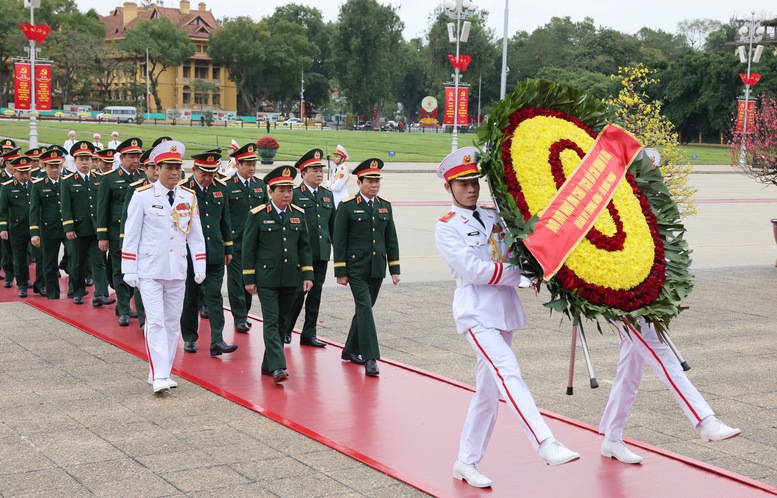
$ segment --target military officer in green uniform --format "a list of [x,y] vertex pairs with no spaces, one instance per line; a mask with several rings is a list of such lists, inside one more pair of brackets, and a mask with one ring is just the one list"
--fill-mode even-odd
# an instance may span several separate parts
[[350,285],[355,305],[355,312],[342,355],[343,359],[358,364],[364,363],[366,374],[371,377],[380,374],[376,362],[380,355],[372,307],[375,303],[385,274],[387,263],[394,286],[400,282],[399,246],[390,203],[378,195],[380,189],[381,173],[384,164],[380,159],[372,158],[361,163],[353,170],[359,189],[358,195],[341,201],[336,212],[334,228],[334,269],[338,284]]
[[[15,142],[9,138],[2,141],[2,156],[0,156],[0,161],[2,161],[2,169],[0,169],[0,185],[7,182],[15,180],[15,174],[9,162],[20,155],[20,149],[15,147]],[[4,288],[12,288],[14,277],[14,267],[13,258],[10,240],[4,240],[0,239],[0,263],[4,272]]]
[[323,285],[326,277],[328,263],[331,253],[332,239],[331,235],[334,228],[335,206],[332,192],[321,185],[324,179],[322,157],[324,152],[320,149],[313,149],[301,157],[294,166],[299,169],[302,181],[293,193],[293,204],[304,209],[308,225],[308,231],[313,257],[314,278],[311,290],[306,294],[299,288],[284,336],[284,343],[291,343],[291,331],[305,303],[305,316],[300,341],[301,346],[326,347],[325,343],[317,339],[317,323]]
[[46,151],[46,147],[37,147],[28,150],[22,154],[29,157],[32,161],[30,173],[30,178],[32,179],[41,178],[46,176],[45,171],[42,167],[40,159],[41,154]]
[[243,333],[248,332],[250,325],[246,315],[250,312],[252,296],[245,289],[243,285],[243,255],[242,244],[244,227],[250,210],[268,201],[266,183],[254,177],[255,170],[258,157],[255,144],[249,143],[232,153],[231,157],[236,160],[237,172],[226,182],[233,244],[233,260],[227,268],[228,292],[228,298],[236,330]]
[[27,248],[30,241],[29,202],[29,192],[31,188],[30,176],[31,160],[28,156],[20,155],[10,161],[10,165],[14,170],[15,178],[3,183],[0,189],[0,238],[10,241],[11,251],[19,297],[27,297],[27,290],[29,286],[29,266]]
[[142,151],[142,139],[132,137],[122,142],[117,148],[120,155],[121,166],[117,169],[103,175],[98,192],[96,218],[97,237],[100,250],[104,252],[108,251],[112,270],[111,281],[117,297],[116,313],[120,316],[118,322],[120,326],[128,326],[130,322],[131,311],[130,307],[131,289],[124,281],[121,271],[121,223],[122,211],[127,195],[127,190],[131,184],[140,179],[144,175],[138,170]]
[[76,172],[63,177],[60,189],[60,205],[63,228],[67,239],[71,241],[72,249],[69,272],[73,286],[73,303],[82,305],[86,294],[85,281],[87,259],[92,267],[96,301],[92,304],[100,307],[103,303],[108,304],[108,288],[105,270],[104,254],[99,250],[94,219],[97,194],[101,178],[90,171],[94,145],[87,141],[79,141],[72,146],[70,152],[76,168]]
[[288,377],[287,366],[281,337],[295,299],[301,278],[304,293],[311,289],[313,276],[312,257],[304,210],[292,204],[295,170],[287,166],[280,166],[263,177],[270,190],[270,204],[258,206],[251,210],[245,225],[243,237],[243,273],[246,292],[258,295],[262,310],[265,351],[261,367],[263,375],[272,375],[274,383],[284,382]]
[[225,272],[225,266],[231,265],[233,246],[226,183],[216,178],[221,155],[207,152],[193,155],[193,176],[178,183],[196,193],[201,224],[206,246],[206,278],[200,285],[196,283],[193,263],[190,252],[187,256],[188,265],[184,305],[181,318],[181,329],[184,341],[184,351],[188,353],[197,353],[200,294],[208,308],[211,332],[210,345],[210,356],[217,356],[237,350],[236,345],[226,343],[223,339],[224,318],[222,288]]

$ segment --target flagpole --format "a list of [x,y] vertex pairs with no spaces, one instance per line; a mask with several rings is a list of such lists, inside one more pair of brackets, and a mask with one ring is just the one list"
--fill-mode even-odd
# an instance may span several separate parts
[[[32,149],[38,147],[38,141],[37,122],[35,114],[36,112],[36,85],[35,62],[36,54],[35,41],[31,39],[30,42],[30,63],[32,86],[31,92],[30,115],[29,148]],[[36,5],[39,6],[41,0],[32,0],[29,2],[30,10],[30,25],[35,27],[34,18],[34,9]]]

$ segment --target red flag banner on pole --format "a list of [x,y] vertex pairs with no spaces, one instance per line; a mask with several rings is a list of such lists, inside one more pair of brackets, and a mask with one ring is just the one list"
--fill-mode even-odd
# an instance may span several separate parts
[[47,64],[36,64],[35,70],[36,74],[35,78],[36,90],[35,100],[36,102],[36,110],[40,111],[51,110],[52,108],[52,76],[51,65]]
[[[737,117],[735,129],[736,134],[745,132],[744,128],[745,114],[745,100],[739,99],[737,105]],[[748,128],[747,133],[752,133],[752,125],[754,122],[755,104],[755,100],[747,100],[747,116]]]
[[740,73],[740,76],[744,84],[751,87],[755,86],[759,82],[761,78],[761,74],[755,73],[751,73],[749,77],[746,73]]
[[471,56],[465,55],[461,55],[457,58],[453,55],[449,54],[448,58],[451,64],[455,69],[459,69],[461,72],[465,72],[472,60]]
[[31,69],[29,63],[16,63],[14,71],[14,101],[15,109],[20,110],[30,110],[31,102],[32,86]]
[[559,270],[568,256],[593,226],[601,213],[605,209],[625,175],[628,167],[642,148],[641,144],[630,134],[616,125],[610,125],[605,127],[590,150],[577,168],[561,187],[542,214],[532,234],[527,237],[525,244],[543,268],[543,279],[548,280]]
[[468,100],[469,96],[468,93],[469,87],[460,87],[457,105],[458,105],[458,112],[457,116],[458,120],[457,125],[466,125],[468,121]]
[[26,24],[18,24],[25,36],[29,41],[33,41],[42,44],[45,40],[47,36],[52,32],[49,26],[44,24],[38,25],[32,25],[28,23]]
[[443,125],[453,125],[454,119],[455,93],[455,87],[445,87],[445,99],[443,121]]
[[458,87],[458,98],[456,98],[456,87],[445,87],[445,99],[443,125],[454,125],[454,114],[455,106],[458,106],[457,125],[466,125],[468,122],[468,109],[469,87]]

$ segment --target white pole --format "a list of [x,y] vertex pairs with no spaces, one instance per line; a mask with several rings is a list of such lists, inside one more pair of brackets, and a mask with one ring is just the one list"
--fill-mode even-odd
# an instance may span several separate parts
[[146,47],[146,105],[146,121],[150,120],[150,91],[149,68],[149,49],[150,48]]
[[307,123],[305,116],[304,107],[304,70],[302,70],[301,75],[301,81],[300,104],[300,118],[301,120],[305,120],[305,123]]
[[[38,139],[36,114],[36,87],[35,66],[36,50],[34,41],[30,39],[30,65],[32,80],[32,85],[30,109],[30,122],[29,145],[30,149],[38,147]],[[30,24],[34,27],[34,2],[30,2]]]
[[507,59],[508,37],[508,11],[509,0],[505,0],[504,27],[502,49],[502,68],[501,77],[500,96],[500,100],[505,98],[506,93],[507,75]]
[[[454,114],[452,135],[451,148],[451,152],[458,150],[458,122],[459,82],[459,68],[455,67],[455,76],[454,86],[455,90],[454,101]],[[460,53],[460,24],[461,18],[462,0],[457,0],[457,8],[456,12],[457,16],[456,37],[456,64],[458,64]]]
[[[740,152],[740,167],[744,169],[746,161],[746,140],[748,120],[748,103],[750,91],[750,86],[748,82],[745,86],[745,100],[743,125],[742,140]],[[755,21],[755,11],[751,11],[751,22],[748,24],[749,34],[748,62],[747,67],[747,78],[749,82],[751,70],[751,62],[753,39],[756,30]]]
[[478,95],[478,124],[480,124],[481,120],[480,118],[481,114],[481,104],[482,82],[482,74],[483,73],[479,74]]

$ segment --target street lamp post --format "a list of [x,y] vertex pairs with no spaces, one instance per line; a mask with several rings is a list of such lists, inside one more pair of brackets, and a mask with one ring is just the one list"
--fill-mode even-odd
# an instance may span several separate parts
[[508,34],[509,0],[505,0],[504,23],[504,27],[502,47],[502,64],[500,88],[500,99],[504,99],[506,94],[507,74],[508,71],[507,64]]
[[[30,121],[29,144],[30,149],[38,147],[38,138],[36,114],[36,84],[35,73],[36,45],[35,41],[30,39],[30,68],[32,77],[30,111]],[[27,0],[24,5],[30,7],[30,25],[35,27],[34,18],[34,8],[40,7],[40,0]]]
[[[461,23],[462,16],[466,17],[474,12],[476,8],[474,4],[471,0],[445,0],[443,7],[448,15],[456,18],[455,32],[456,54],[456,61],[458,62],[460,54],[460,43],[466,43],[469,33],[470,23],[465,21],[463,31]],[[458,110],[459,88],[460,71],[458,67],[454,67],[454,114],[451,147],[452,153],[458,149]],[[449,26],[449,38],[453,38],[452,26],[452,22]]]
[[751,63],[758,63],[763,50],[763,46],[758,45],[755,56],[753,56],[753,44],[761,41],[764,33],[764,28],[760,22],[760,17],[756,15],[754,9],[749,19],[742,19],[743,23],[738,32],[740,36],[739,41],[741,44],[738,48],[741,63],[745,63],[744,45],[748,46],[746,55],[747,69],[747,81],[745,84],[745,98],[742,137],[742,141],[740,150],[739,167],[745,167],[746,157],[746,140],[748,121],[748,104],[751,86],[750,84],[751,68]]
[[146,121],[150,121],[150,90],[149,67],[149,47],[146,47],[146,93],[145,97],[146,105]]

